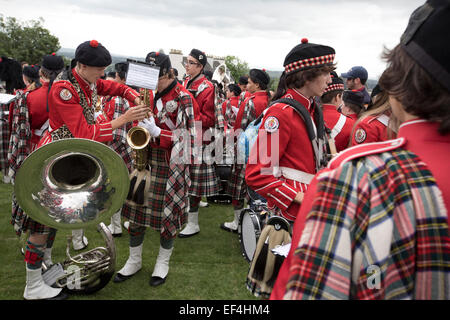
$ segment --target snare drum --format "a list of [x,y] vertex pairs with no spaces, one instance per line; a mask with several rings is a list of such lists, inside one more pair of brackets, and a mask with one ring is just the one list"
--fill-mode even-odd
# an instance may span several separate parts
[[262,230],[267,221],[268,213],[267,211],[256,212],[251,209],[244,209],[241,213],[238,229],[239,238],[241,249],[242,254],[247,261],[251,262],[256,249],[256,245]]

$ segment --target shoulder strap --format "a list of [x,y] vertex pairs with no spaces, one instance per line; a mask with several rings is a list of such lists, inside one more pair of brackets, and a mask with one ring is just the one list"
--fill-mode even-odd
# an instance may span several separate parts
[[304,121],[306,125],[306,127],[310,140],[314,140],[316,137],[313,124],[311,118],[311,116],[309,112],[301,103],[294,99],[288,98],[282,98],[272,102],[269,106],[271,106],[277,103],[282,103],[287,104],[297,111],[297,113],[301,116]]

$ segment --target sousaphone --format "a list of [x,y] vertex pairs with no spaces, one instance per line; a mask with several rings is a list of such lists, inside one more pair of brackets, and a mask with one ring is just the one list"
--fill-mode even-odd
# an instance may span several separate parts
[[[90,293],[101,289],[107,284],[114,273],[116,254],[113,238],[109,230],[102,221],[106,221],[123,206],[129,187],[128,171],[121,157],[115,152],[104,144],[86,139],[65,139],[52,142],[38,149],[29,155],[19,169],[16,176],[14,189],[17,200],[22,209],[34,220],[53,228],[69,230],[86,228],[97,226],[106,243],[106,247],[98,247],[72,257],[69,251],[70,237],[67,246],[67,260],[54,265],[42,275],[47,284],[59,287],[64,287],[72,291],[83,293]],[[44,271],[49,266],[43,265]]]

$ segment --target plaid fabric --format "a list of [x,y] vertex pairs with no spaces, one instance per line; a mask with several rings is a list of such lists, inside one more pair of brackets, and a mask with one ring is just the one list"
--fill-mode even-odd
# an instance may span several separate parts
[[235,120],[236,120],[236,115],[232,110],[231,100],[229,98],[226,102],[226,106],[224,118],[225,122],[227,123],[229,128],[233,128]]
[[327,64],[333,62],[335,55],[336,54],[330,54],[328,55],[310,58],[302,60],[296,61],[285,66],[285,72],[288,73],[302,68],[315,66]]
[[13,108],[11,132],[7,157],[12,180],[14,181],[17,171],[25,159],[31,152],[31,142],[32,132],[29,117],[28,107],[26,101],[29,92],[25,93],[19,93],[16,100]]
[[[237,200],[247,199],[247,186],[245,180],[245,172],[246,164],[234,164],[232,168],[232,172],[230,178],[228,182],[227,189],[228,193],[232,196],[232,199]],[[245,130],[249,123],[256,119],[256,113],[253,101],[250,97],[246,103],[244,107],[244,112],[241,123],[241,129]],[[235,143],[235,150],[234,154],[236,163],[237,148]]]
[[[189,161],[178,161],[183,159],[187,148],[189,148],[190,161],[192,161],[192,153],[194,142],[195,133],[193,104],[191,96],[184,92],[180,92],[176,100],[178,102],[178,111],[176,125],[176,129],[181,131],[189,130],[191,136],[190,139],[175,139],[174,144],[171,150],[171,156],[167,156],[168,151],[157,148],[150,148],[149,161],[150,161],[151,173],[149,191],[147,195],[147,203],[143,206],[135,206],[127,203],[123,206],[122,215],[134,223],[141,226],[149,227],[161,232],[161,237],[168,239],[175,237],[177,230],[180,230],[187,221],[188,196],[187,193],[190,183],[189,166],[185,164]],[[156,116],[161,119],[165,117],[167,112],[164,107],[162,111]],[[184,145],[189,140],[190,146]],[[168,158],[170,158],[170,162],[166,163]],[[176,136],[178,132],[172,132]]]
[[[28,106],[27,108],[26,99],[29,93],[30,92],[19,92],[13,109],[12,120],[11,134],[7,156],[11,177],[14,181],[16,173],[25,159],[31,152],[31,138],[32,134],[29,119]],[[16,234],[20,236],[24,232],[28,231],[41,234],[50,232],[50,228],[39,223],[28,217],[19,205],[13,191],[12,196],[12,202],[11,223],[14,227]]]
[[10,136],[9,128],[9,124],[8,117],[5,116],[5,112],[9,112],[9,104],[0,104],[0,111],[3,116],[0,120],[0,140],[1,138],[0,147],[0,167],[2,170],[4,175],[8,174],[8,163],[7,159],[9,146],[9,134]]
[[[305,227],[293,257],[285,299],[450,299],[450,246],[447,213],[441,194],[431,173],[423,162],[415,155],[402,149],[365,157],[348,162],[333,170],[326,171],[318,176],[318,185],[315,200],[306,221]],[[373,271],[379,268],[379,289],[374,287]]]
[[[132,158],[131,156],[132,152],[132,148],[128,145],[127,140],[127,133],[132,127],[132,123],[130,122],[118,128],[113,131],[113,141],[106,143],[109,147],[120,155],[124,161],[130,173],[132,169]],[[127,100],[121,97],[113,97],[114,109],[114,114],[113,119],[117,118],[124,114],[130,108],[129,104]]]

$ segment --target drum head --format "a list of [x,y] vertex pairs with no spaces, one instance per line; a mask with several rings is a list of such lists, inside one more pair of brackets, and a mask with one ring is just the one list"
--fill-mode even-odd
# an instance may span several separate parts
[[275,229],[275,230],[279,231],[280,229],[284,229],[292,235],[292,229],[290,224],[288,220],[280,216],[273,216],[269,218],[267,222],[268,225],[273,225]]
[[239,238],[241,249],[242,254],[247,261],[251,262],[253,258],[256,249],[256,245],[262,228],[260,221],[257,215],[253,210],[249,209],[244,209],[241,213],[239,227]]

